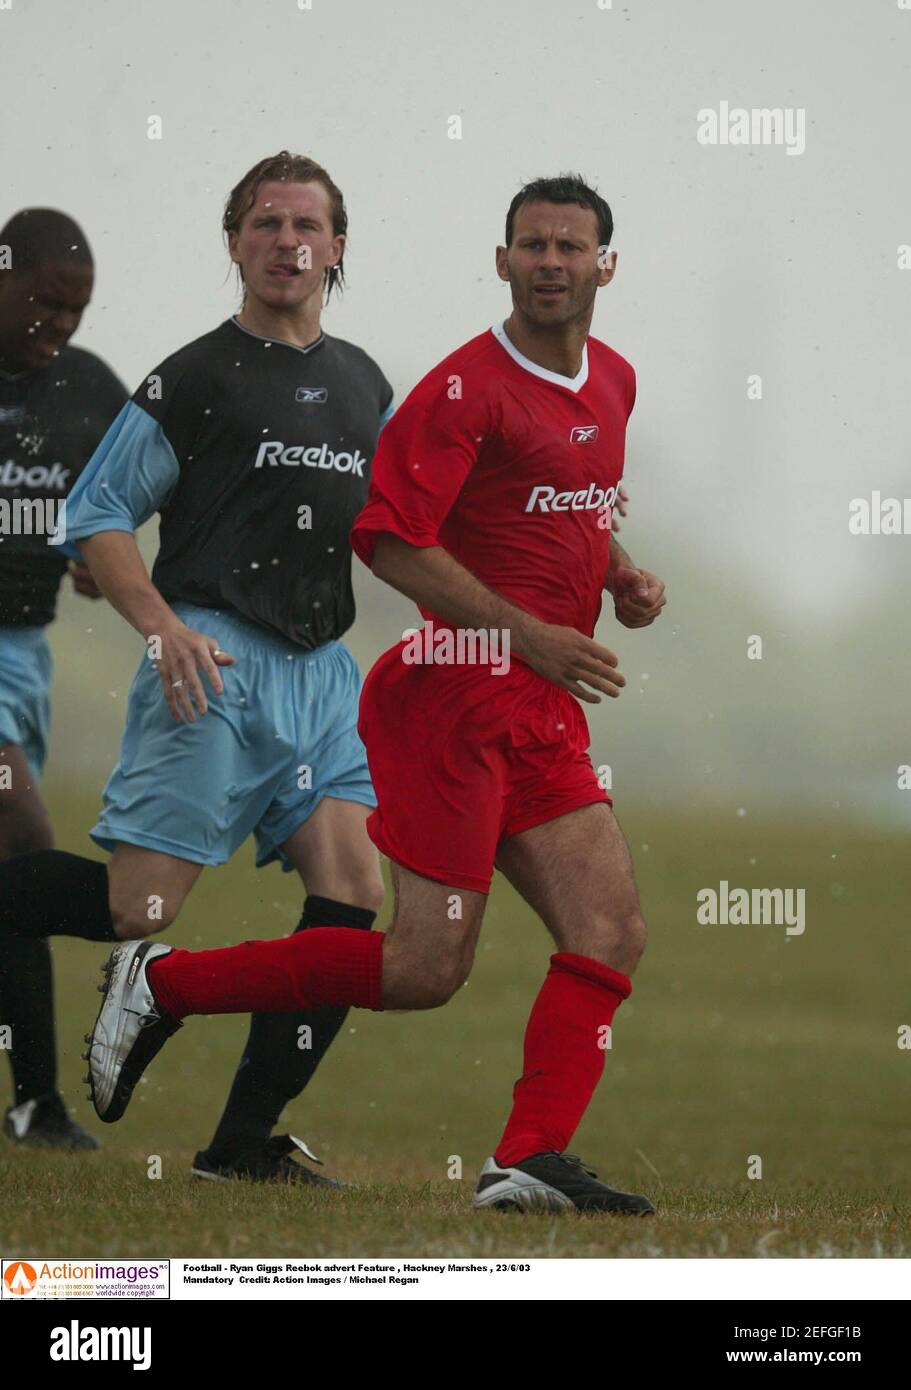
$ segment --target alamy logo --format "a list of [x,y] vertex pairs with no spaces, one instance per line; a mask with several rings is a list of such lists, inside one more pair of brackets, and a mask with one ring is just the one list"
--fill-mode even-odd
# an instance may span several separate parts
[[856,535],[911,535],[911,498],[883,497],[879,490],[874,490],[869,501],[865,498],[855,498],[849,504],[849,515],[848,528],[850,533]]
[[697,924],[702,925],[768,925],[785,926],[786,936],[801,935],[805,932],[805,889],[730,888],[727,880],[721,880],[718,889],[704,888],[697,892]]
[[49,1357],[56,1361],[131,1361],[134,1370],[149,1370],[151,1365],[151,1327],[82,1327],[73,1319],[68,1326],[59,1326],[51,1329]]
[[[65,497],[39,497],[35,498],[0,498],[0,537],[26,535],[47,536],[51,545],[59,545],[66,540],[66,514]],[[19,463],[14,458],[7,458],[0,466],[0,488],[19,489],[45,489],[52,492],[65,493],[71,470],[60,463],[27,465]]]
[[301,386],[296,389],[295,400],[300,403],[323,403],[327,401],[328,397],[328,389],[325,387],[313,387]]
[[593,442],[598,438],[599,430],[599,425],[591,425],[582,427],[584,426],[572,427],[570,435],[570,441],[576,443],[582,443]]
[[536,510],[544,513],[586,510],[599,510],[612,507],[616,497],[618,484],[605,490],[592,483],[587,490],[557,492],[551,485],[537,485],[532,489],[524,510],[528,513]]
[[267,441],[260,444],[254,466],[260,469],[266,462],[270,465],[303,466],[325,469],[334,469],[340,472],[351,472],[360,477],[364,477],[363,468],[368,459],[356,448],[353,454],[349,451],[333,452],[325,442],[322,446],[287,446],[279,441]]
[[432,621],[426,620],[422,629],[408,628],[403,633],[402,661],[408,665],[477,665],[490,666],[492,675],[496,676],[508,673],[510,666],[510,633],[508,629],[435,628]]
[[48,544],[60,546],[66,539],[66,498],[16,498],[11,501],[0,497],[0,537],[25,535],[48,536]]
[[717,111],[711,108],[700,109],[697,113],[697,142],[704,145],[785,145],[787,156],[801,155],[805,150],[805,121],[806,113],[804,108],[732,108],[727,100],[721,100]]

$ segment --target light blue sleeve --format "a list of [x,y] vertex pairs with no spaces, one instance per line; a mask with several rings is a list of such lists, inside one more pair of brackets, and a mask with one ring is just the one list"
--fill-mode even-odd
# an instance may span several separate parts
[[79,560],[80,554],[73,542],[101,531],[117,530],[132,533],[166,504],[179,479],[180,468],[172,447],[158,422],[133,401],[128,401],[109,428],[66,499],[61,525],[57,529],[59,547],[62,554]]
[[382,429],[389,420],[393,414],[395,409],[394,401],[391,401],[380,417],[379,426],[380,432]]

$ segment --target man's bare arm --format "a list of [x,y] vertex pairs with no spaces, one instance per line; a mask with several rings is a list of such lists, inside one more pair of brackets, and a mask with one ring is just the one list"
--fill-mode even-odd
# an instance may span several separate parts
[[612,533],[610,542],[609,561],[609,568],[605,588],[612,592],[612,576],[620,568],[636,569],[637,568],[628,553],[617,539],[616,534]]
[[133,535],[124,531],[103,531],[81,539],[77,543],[101,592],[108,601],[144,638],[161,633],[163,627],[175,620],[175,615],[152,583]]
[[610,543],[610,560],[607,578],[604,587],[613,595],[616,618],[627,628],[638,628],[650,625],[660,614],[666,602],[664,582],[650,572],[635,565],[626,551],[613,534]]
[[165,698],[174,718],[195,722],[196,712],[206,714],[207,702],[199,672],[206,674],[214,693],[221,693],[224,687],[217,667],[233,664],[233,659],[219,650],[217,640],[187,627],[177,616],[152,583],[133,535],[123,531],[100,531],[77,542],[95,581],[105,598],[147,641],[155,635],[161,639],[161,652],[157,665]]
[[442,547],[416,547],[385,531],[376,537],[372,566],[375,575],[426,609],[458,627],[508,630],[511,647],[538,673],[587,702],[600,703],[600,697],[584,686],[616,698],[625,682],[617,667],[617,655],[570,627],[543,622],[486,587]]

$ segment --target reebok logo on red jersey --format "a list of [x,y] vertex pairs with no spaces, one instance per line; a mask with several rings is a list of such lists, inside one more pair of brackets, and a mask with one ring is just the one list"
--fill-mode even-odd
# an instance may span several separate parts
[[596,425],[572,427],[570,435],[570,442],[579,443],[585,443],[597,440],[600,426]]
[[556,492],[553,487],[546,485],[537,485],[531,491],[525,509],[526,514],[536,510],[546,513],[585,510],[599,510],[612,507],[616,497],[618,484],[605,490],[592,483],[586,490]]
[[356,448],[353,454],[348,451],[333,452],[325,443],[321,446],[285,446],[281,441],[268,441],[260,444],[254,466],[260,469],[265,462],[270,465],[305,466],[353,473],[363,478],[363,467],[367,460]]

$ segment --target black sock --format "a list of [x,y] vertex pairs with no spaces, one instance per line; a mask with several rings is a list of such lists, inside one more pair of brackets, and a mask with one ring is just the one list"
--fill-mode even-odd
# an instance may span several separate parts
[[11,1029],[11,1051],[9,1055],[13,1079],[13,1107],[31,1099],[56,1092],[56,1055],[51,954],[46,940],[12,937],[0,941],[0,1027],[7,1026]]
[[64,935],[98,941],[117,941],[108,906],[108,880],[106,864],[63,851],[41,850],[3,861],[0,865],[0,939],[12,936],[43,938],[53,935]]
[[[224,1112],[207,1153],[214,1162],[223,1162],[244,1149],[268,1139],[285,1106],[305,1088],[349,1013],[347,1006],[327,1005],[295,1013],[253,1013],[250,1032]],[[311,895],[306,900],[298,932],[314,926],[336,926],[370,930],[376,916],[375,912]],[[299,1048],[300,1030],[304,1024],[311,1029],[309,1050]]]

